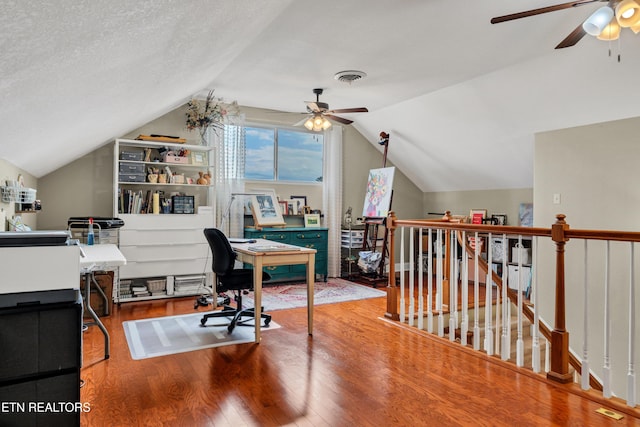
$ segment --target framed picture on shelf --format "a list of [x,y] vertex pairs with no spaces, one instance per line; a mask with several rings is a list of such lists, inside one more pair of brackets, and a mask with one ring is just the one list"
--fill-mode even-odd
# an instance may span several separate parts
[[471,209],[470,212],[469,216],[472,224],[483,224],[483,219],[485,219],[487,215],[487,210],[485,209]]
[[208,161],[207,154],[206,152],[191,152],[190,155],[190,163],[193,165],[200,165],[204,166],[208,165]]
[[304,224],[306,228],[316,228],[320,227],[320,215],[318,214],[305,214],[304,217]]
[[279,200],[278,202],[280,206],[282,214],[283,215],[287,215],[289,214],[288,205],[288,201],[286,200]]
[[494,218],[495,219],[496,225],[507,225],[507,215],[505,214],[492,214],[492,218]]
[[533,203],[521,203],[519,206],[519,226],[526,227],[533,227]]
[[285,223],[278,202],[275,191],[274,190],[256,189],[258,190],[251,190],[257,192],[251,196],[251,207],[255,225],[259,227],[281,225],[285,225]]
[[304,208],[307,204],[307,197],[305,196],[299,196],[291,195],[290,198],[291,202],[294,206],[294,211],[295,211],[294,215],[299,215],[304,213]]

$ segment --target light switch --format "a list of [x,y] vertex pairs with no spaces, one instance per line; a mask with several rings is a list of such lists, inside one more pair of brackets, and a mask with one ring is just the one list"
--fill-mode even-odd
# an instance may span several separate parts
[[553,196],[553,204],[560,204],[561,202],[561,194],[559,193],[554,193]]

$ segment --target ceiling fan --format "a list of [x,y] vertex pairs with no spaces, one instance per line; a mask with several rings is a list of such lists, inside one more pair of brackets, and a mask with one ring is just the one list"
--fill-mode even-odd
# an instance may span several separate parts
[[496,17],[492,18],[490,22],[494,24],[556,11],[580,6],[597,2],[607,2],[607,5],[598,9],[554,48],[559,49],[574,46],[587,34],[593,35],[603,40],[614,40],[618,38],[620,27],[629,27],[637,34],[640,30],[640,5],[634,0],[579,0]]
[[328,104],[319,101],[319,96],[323,94],[323,89],[317,88],[312,90],[316,97],[316,102],[310,101],[305,102],[307,106],[307,114],[310,115],[293,126],[297,126],[304,125],[308,130],[317,131],[325,130],[331,127],[331,123],[328,119],[347,125],[352,123],[354,121],[334,115],[336,113],[347,113],[368,112],[368,109],[364,107],[354,108],[338,109],[330,110]]

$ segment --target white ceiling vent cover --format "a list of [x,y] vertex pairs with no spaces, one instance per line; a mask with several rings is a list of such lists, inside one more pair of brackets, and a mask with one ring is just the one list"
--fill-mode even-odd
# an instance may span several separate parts
[[334,78],[339,81],[350,84],[355,81],[362,79],[368,75],[364,71],[351,70],[345,70],[347,71],[342,71],[335,74]]

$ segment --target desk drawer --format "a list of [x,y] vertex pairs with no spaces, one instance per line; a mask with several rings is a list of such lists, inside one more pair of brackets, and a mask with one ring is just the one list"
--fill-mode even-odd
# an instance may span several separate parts
[[251,233],[245,233],[245,237],[250,238],[266,239],[266,240],[282,242],[288,242],[289,238],[289,234],[285,232],[279,233],[281,232],[253,232]]

